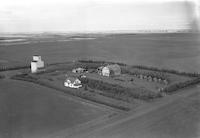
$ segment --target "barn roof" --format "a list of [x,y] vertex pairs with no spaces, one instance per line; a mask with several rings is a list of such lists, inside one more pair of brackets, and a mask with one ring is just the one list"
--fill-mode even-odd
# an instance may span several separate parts
[[117,64],[114,64],[110,65],[105,66],[111,70],[116,71],[120,71],[121,69],[119,65]]

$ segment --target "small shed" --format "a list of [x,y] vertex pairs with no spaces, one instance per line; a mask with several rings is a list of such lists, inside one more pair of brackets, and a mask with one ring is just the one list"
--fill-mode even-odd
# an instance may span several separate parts
[[78,88],[82,87],[81,81],[77,78],[73,77],[67,77],[67,78],[64,82],[64,86],[67,87],[74,88]]
[[114,64],[112,65],[108,65],[104,67],[103,67],[102,71],[102,75],[105,76],[109,76],[107,77],[112,76],[117,76],[121,74],[121,69],[119,65],[118,64]]

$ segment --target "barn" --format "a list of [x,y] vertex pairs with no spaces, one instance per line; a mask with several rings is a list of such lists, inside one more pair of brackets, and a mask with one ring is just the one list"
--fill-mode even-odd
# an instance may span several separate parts
[[112,76],[117,76],[121,74],[121,69],[119,65],[117,64],[111,64],[113,65],[108,65],[102,68],[102,75],[105,76],[109,76],[107,77]]

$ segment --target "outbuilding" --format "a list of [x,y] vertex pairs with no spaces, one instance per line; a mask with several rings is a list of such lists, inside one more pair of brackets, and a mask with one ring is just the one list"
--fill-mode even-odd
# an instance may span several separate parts
[[74,69],[71,71],[74,73],[82,73],[87,72],[87,70],[83,68],[79,68],[81,67]]
[[121,74],[121,69],[119,65],[118,64],[114,64],[112,65],[108,65],[102,68],[102,75],[105,76],[109,76],[107,77],[112,76],[117,76]]

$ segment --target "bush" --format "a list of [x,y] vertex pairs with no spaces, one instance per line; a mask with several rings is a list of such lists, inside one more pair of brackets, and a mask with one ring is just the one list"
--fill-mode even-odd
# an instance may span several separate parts
[[127,74],[137,76],[143,78],[144,78],[145,75],[147,78],[149,77],[157,79],[166,80],[168,83],[169,81],[169,79],[167,75],[162,72],[157,72],[153,71],[149,72],[138,69],[139,70],[133,70],[133,68],[122,68],[122,72],[123,74]]
[[0,79],[4,79],[6,77],[4,75],[0,75]]
[[88,86],[86,85],[84,85],[84,90],[87,91],[88,90]]

